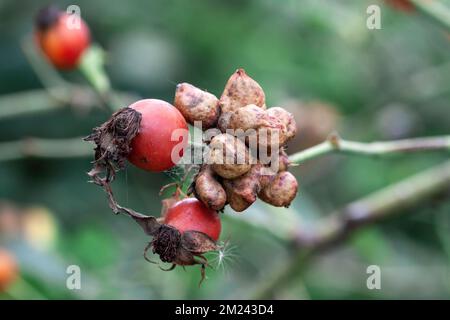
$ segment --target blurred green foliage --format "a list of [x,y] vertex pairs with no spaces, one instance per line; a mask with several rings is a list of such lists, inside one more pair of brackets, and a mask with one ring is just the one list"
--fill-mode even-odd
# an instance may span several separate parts
[[[332,106],[341,118],[336,127],[343,136],[361,141],[447,134],[450,127],[450,39],[447,33],[417,13],[407,14],[393,10],[378,0],[302,1],[289,0],[231,1],[103,1],[77,1],[83,17],[90,26],[93,39],[108,51],[108,71],[115,89],[129,91],[139,95],[172,101],[176,83],[189,82],[219,96],[227,79],[235,69],[242,67],[265,88],[269,106],[280,105],[287,101],[321,101]],[[287,241],[289,227],[308,224],[349,202],[444,160],[449,155],[436,153],[411,155],[385,159],[369,159],[336,155],[297,167],[293,170],[300,182],[300,192],[292,208],[280,210],[258,203],[243,217],[228,210],[225,214],[223,240],[230,238],[225,264],[207,272],[208,279],[200,289],[197,285],[200,275],[198,268],[177,269],[167,274],[144,261],[141,254],[148,239],[135,224],[124,216],[115,216],[109,211],[104,193],[86,181],[91,159],[45,160],[34,159],[0,163],[0,201],[11,203],[20,210],[33,205],[45,206],[57,222],[58,234],[52,247],[35,248],[33,239],[0,234],[1,245],[13,252],[19,262],[20,278],[1,298],[148,299],[249,298],[256,284],[261,282],[291,254]],[[448,193],[407,214],[357,233],[345,245],[318,257],[306,271],[277,293],[276,298],[450,298],[450,202]],[[31,33],[34,13],[47,2],[2,0],[0,6],[0,94],[14,93],[43,87],[21,50],[20,41]],[[97,108],[84,113],[66,108],[58,111],[0,120],[0,142],[21,139],[28,136],[61,138],[87,135],[91,128],[106,120],[107,114]],[[159,187],[172,181],[167,176],[145,172],[130,167],[119,175],[114,187],[120,202],[141,212],[156,214],[160,211]],[[78,264],[82,271],[82,290],[68,291],[65,286],[67,265]],[[382,30],[366,29],[366,7],[374,2],[382,7]],[[366,269],[371,263],[382,267],[382,290],[369,291],[366,286]],[[63,73],[65,79],[80,83],[84,81],[77,72]],[[258,226],[257,220],[269,220],[273,232]],[[59,1],[62,9],[74,1]]]

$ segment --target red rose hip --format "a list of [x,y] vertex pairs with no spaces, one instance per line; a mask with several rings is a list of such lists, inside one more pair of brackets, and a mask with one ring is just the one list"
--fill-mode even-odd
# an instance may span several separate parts
[[195,198],[187,198],[175,204],[175,205],[168,209],[165,216],[164,223],[177,229],[181,233],[188,231],[196,231],[201,232],[209,236],[212,240],[217,241],[219,238],[221,230],[221,223],[219,215],[217,212],[208,208],[201,202]]
[[47,58],[56,68],[66,70],[76,68],[83,53],[90,44],[90,34],[89,29],[85,22],[79,17],[69,15],[61,11],[54,7],[50,6],[40,11],[37,17],[36,22],[35,39],[44,54]]
[[[136,166],[142,169],[152,171],[163,171],[169,169],[175,165],[177,161],[177,157],[181,158],[183,154],[183,150],[187,145],[188,141],[187,137],[188,131],[187,123],[181,113],[173,106],[165,101],[154,99],[146,99],[135,102],[128,107],[133,109],[141,114],[141,120],[138,134],[131,140],[131,150],[128,156],[128,160]],[[177,129],[179,133],[172,136]]]

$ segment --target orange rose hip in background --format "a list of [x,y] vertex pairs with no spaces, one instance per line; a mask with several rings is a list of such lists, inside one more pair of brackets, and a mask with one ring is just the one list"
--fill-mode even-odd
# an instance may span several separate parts
[[17,278],[18,272],[18,268],[14,256],[5,249],[0,248],[0,292],[6,290],[11,283]]
[[85,22],[79,17],[74,15],[70,15],[53,6],[49,6],[41,10],[36,17],[35,26],[35,39],[38,45],[48,60],[58,69],[67,70],[75,68],[78,64],[81,57],[84,52],[90,45],[90,34],[89,29]]

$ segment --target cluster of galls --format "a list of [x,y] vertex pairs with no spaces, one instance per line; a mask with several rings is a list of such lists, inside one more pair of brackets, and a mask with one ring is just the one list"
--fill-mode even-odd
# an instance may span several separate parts
[[[227,203],[237,212],[242,212],[259,198],[272,205],[280,207],[288,207],[296,195],[298,187],[297,179],[288,171],[289,160],[284,150],[286,143],[296,135],[296,124],[292,115],[281,107],[266,108],[264,91],[258,83],[247,75],[243,69],[239,69],[229,79],[220,99],[212,94],[187,83],[178,84],[174,104],[189,123],[201,122],[202,130],[217,129],[218,133],[209,142],[205,161],[194,181],[192,191],[209,209],[222,210]],[[261,155],[265,155],[264,160]],[[266,161],[270,158],[271,162]]]

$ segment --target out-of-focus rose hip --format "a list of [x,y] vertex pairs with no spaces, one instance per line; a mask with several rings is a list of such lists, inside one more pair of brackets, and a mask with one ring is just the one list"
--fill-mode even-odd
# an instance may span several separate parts
[[4,249],[0,248],[0,292],[6,290],[14,281],[18,275],[18,267],[15,259],[13,255],[8,251]]
[[392,7],[399,10],[410,13],[414,11],[415,9],[414,5],[408,0],[385,0],[386,3]]
[[75,68],[79,63],[80,58],[84,52],[90,45],[90,34],[89,29],[85,22],[79,16],[73,15],[69,15],[53,6],[49,6],[41,10],[36,17],[35,30],[35,39],[38,45],[46,57],[56,68],[66,70]]

